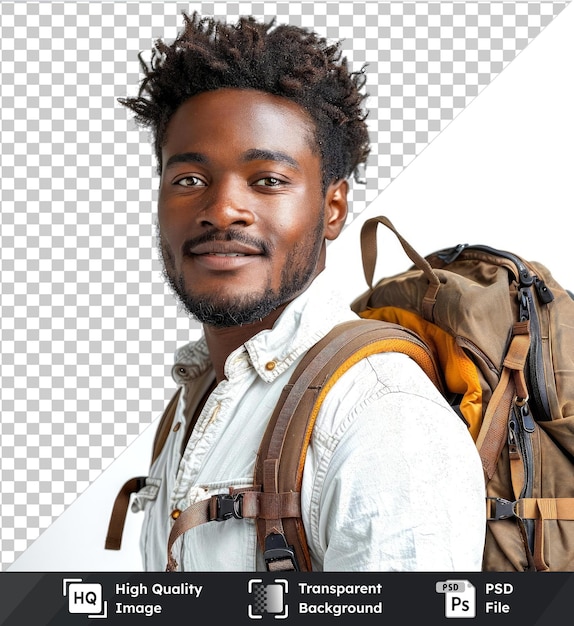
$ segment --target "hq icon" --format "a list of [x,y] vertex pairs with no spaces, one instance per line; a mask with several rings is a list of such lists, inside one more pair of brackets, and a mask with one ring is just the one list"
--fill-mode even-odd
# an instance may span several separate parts
[[101,583],[88,583],[82,582],[82,579],[64,579],[63,584],[63,595],[68,597],[68,611],[72,614],[84,614],[92,618],[107,618],[107,602],[103,600],[103,589]]

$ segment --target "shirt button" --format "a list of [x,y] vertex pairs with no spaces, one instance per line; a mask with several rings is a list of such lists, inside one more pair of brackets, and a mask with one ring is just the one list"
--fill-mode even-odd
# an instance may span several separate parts
[[181,510],[177,509],[176,509],[172,511],[171,515],[172,519],[177,520],[181,514]]
[[266,370],[270,371],[274,370],[276,366],[276,362],[274,361],[270,361],[266,363],[265,368]]
[[180,428],[181,426],[181,422],[178,422],[174,425],[173,432],[177,432]]

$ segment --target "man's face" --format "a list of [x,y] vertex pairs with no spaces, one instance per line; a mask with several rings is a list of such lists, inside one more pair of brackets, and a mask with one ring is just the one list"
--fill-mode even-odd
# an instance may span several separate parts
[[314,127],[305,110],[289,100],[254,90],[221,89],[196,95],[184,103],[170,119],[162,152],[163,171],[161,177],[158,207],[159,242],[167,279],[189,312],[205,324],[222,327],[251,323],[264,317],[302,292],[324,266],[325,239],[335,239],[343,226],[346,214],[346,181],[340,181],[329,186],[325,194],[322,190],[321,159],[314,141]]

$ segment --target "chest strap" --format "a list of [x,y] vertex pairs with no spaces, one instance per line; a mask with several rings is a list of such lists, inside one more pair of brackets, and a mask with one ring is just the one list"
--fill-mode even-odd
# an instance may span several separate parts
[[221,522],[230,519],[280,519],[284,517],[300,517],[301,513],[300,500],[300,493],[295,492],[283,493],[263,493],[256,487],[242,489],[230,489],[230,494],[219,494],[195,503],[180,513],[173,525],[168,539],[166,572],[178,571],[178,564],[173,555],[173,545],[182,534],[199,525],[212,521]]

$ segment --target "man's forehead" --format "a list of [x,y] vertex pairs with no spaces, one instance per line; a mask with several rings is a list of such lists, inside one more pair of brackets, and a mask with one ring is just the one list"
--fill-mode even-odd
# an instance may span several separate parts
[[307,148],[315,154],[319,154],[315,125],[307,109],[290,99],[254,89],[221,88],[216,90],[202,92],[189,98],[178,107],[169,120],[163,145],[172,155],[163,155],[169,159],[175,158],[199,161],[205,158],[204,150],[184,149],[185,143],[192,140],[201,140],[206,147],[211,144],[211,133],[217,134],[226,129],[230,137],[248,137],[250,145],[241,149],[241,158],[246,161],[259,160],[283,161],[286,165],[297,166],[296,160],[291,156],[292,149],[302,140]]
[[278,115],[286,115],[290,113],[313,127],[315,126],[314,120],[305,106],[297,100],[284,96],[274,94],[265,90],[228,87],[223,87],[213,90],[206,90],[191,96],[182,102],[170,116],[170,120],[179,113],[186,111],[191,112],[206,100],[214,115],[224,114],[235,105],[240,106],[242,110],[247,111],[263,107],[270,111],[276,111]]

